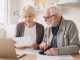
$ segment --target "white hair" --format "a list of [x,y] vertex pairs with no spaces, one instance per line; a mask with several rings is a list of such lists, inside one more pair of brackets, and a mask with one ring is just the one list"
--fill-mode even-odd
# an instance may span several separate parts
[[53,14],[55,11],[55,14],[59,16],[60,18],[62,15],[61,9],[57,6],[49,6],[49,7],[45,9],[44,14],[47,12],[50,12],[48,13]]
[[29,13],[32,13],[35,17],[35,9],[30,5],[27,6],[22,9],[22,15]]

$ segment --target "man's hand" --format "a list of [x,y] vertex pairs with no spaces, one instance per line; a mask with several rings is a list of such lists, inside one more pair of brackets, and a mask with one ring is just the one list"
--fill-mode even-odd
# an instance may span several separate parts
[[52,56],[54,56],[58,55],[58,48],[50,48],[49,50],[45,51],[45,53],[44,54]]
[[40,44],[39,47],[39,48],[44,50],[48,49],[48,46],[46,42],[44,42]]

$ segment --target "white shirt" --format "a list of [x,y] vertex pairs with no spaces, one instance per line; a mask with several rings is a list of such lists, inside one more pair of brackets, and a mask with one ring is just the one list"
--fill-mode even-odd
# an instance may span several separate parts
[[31,43],[35,43],[36,41],[36,25],[34,25],[34,26],[30,28],[25,25],[24,36],[25,37],[26,37],[30,38],[31,42]]

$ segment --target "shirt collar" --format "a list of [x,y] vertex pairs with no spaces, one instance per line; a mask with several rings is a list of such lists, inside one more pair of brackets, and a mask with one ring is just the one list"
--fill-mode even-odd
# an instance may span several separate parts
[[62,18],[60,23],[59,26],[59,30],[65,30],[65,23],[64,18]]

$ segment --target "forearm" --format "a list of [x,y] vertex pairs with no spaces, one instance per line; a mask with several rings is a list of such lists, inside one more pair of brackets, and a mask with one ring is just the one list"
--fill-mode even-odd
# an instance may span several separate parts
[[78,53],[79,51],[79,46],[77,45],[69,45],[71,46],[67,46],[59,48],[59,55],[67,55],[75,53]]

